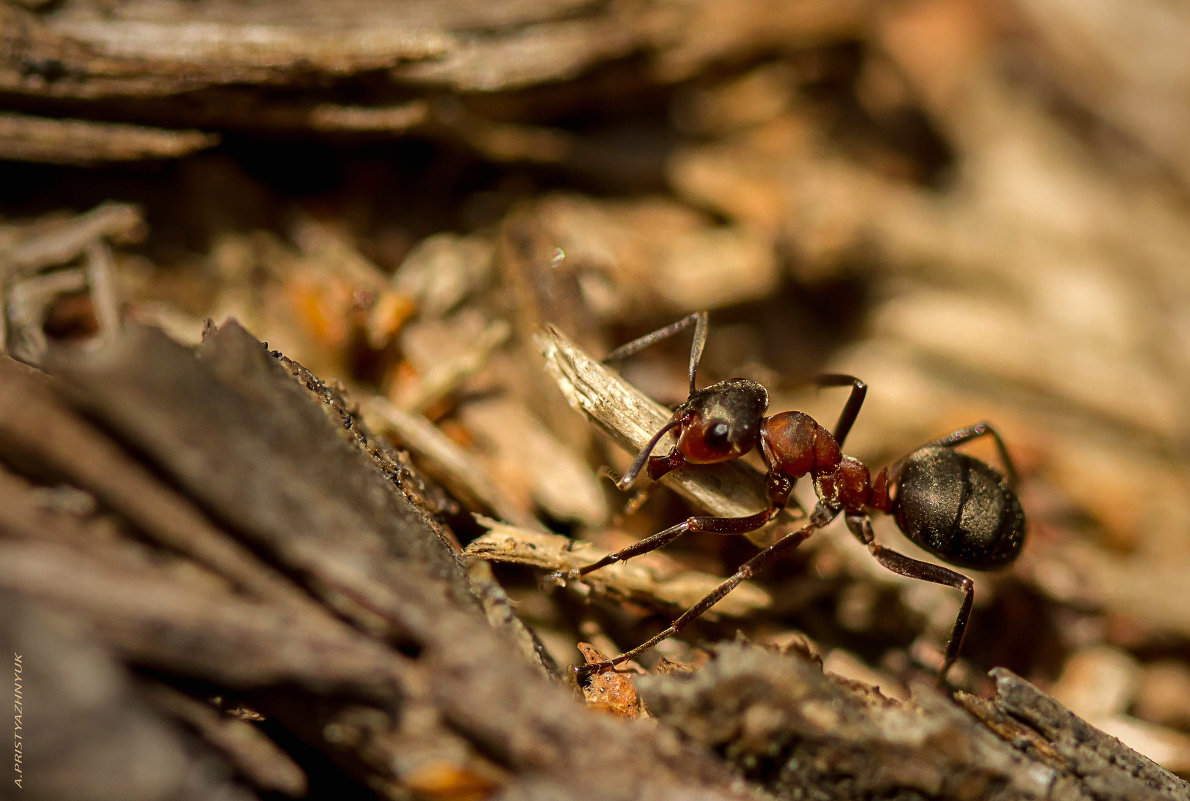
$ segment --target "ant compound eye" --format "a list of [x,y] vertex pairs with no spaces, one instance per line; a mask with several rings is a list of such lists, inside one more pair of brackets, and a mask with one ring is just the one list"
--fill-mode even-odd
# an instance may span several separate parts
[[723,421],[714,421],[706,430],[704,438],[707,447],[712,450],[727,450],[729,446],[728,438],[729,434],[729,427],[727,423]]
[[740,456],[748,449],[733,441],[733,432],[730,424],[722,420],[713,420],[705,423],[699,422],[684,428],[679,439],[678,450],[688,462],[696,464],[705,464],[726,461]]

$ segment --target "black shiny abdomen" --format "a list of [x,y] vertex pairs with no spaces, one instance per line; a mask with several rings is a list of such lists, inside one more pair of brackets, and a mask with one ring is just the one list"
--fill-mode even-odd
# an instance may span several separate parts
[[999,568],[1015,559],[1023,545],[1025,529],[1024,514],[1018,499],[1002,475],[982,461],[948,447],[928,447],[911,454],[906,460],[900,475],[892,512],[901,530],[913,542],[953,564],[974,569],[988,570]]

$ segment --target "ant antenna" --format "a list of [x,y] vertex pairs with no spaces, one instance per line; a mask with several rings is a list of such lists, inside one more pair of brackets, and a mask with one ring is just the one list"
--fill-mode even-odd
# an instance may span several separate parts
[[676,427],[681,422],[680,418],[674,418],[653,435],[646,445],[642,448],[625,474],[615,481],[615,485],[621,490],[626,490],[631,487],[646,463],[649,456],[664,434]]
[[707,338],[708,320],[707,311],[693,313],[673,323],[614,349],[603,359],[604,363],[614,362],[636,353],[661,340],[681,332],[693,324],[695,328],[689,364],[689,394],[693,395],[696,390],[696,370]]

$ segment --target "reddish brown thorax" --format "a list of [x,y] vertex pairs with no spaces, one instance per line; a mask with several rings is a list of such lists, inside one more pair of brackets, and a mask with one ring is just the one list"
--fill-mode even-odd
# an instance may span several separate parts
[[827,507],[858,513],[869,507],[886,511],[889,505],[887,469],[882,469],[873,484],[869,469],[857,459],[843,455],[834,436],[807,414],[796,411],[788,411],[766,418],[761,428],[761,445],[764,456],[773,471],[791,479],[809,475],[815,480],[816,494]]
[[813,473],[820,473],[833,470],[842,458],[841,450],[833,435],[807,414],[797,411],[787,411],[768,417],[762,426],[761,435],[762,450],[766,460],[773,468],[794,479]]

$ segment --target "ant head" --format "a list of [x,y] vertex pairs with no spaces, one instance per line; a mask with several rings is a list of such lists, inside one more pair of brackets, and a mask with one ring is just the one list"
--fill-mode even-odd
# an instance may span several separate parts
[[756,445],[768,400],[767,391],[758,383],[741,378],[723,381],[695,392],[675,411],[675,417],[679,422],[679,433],[676,449],[686,462],[694,464],[706,464],[731,460],[744,455]]

